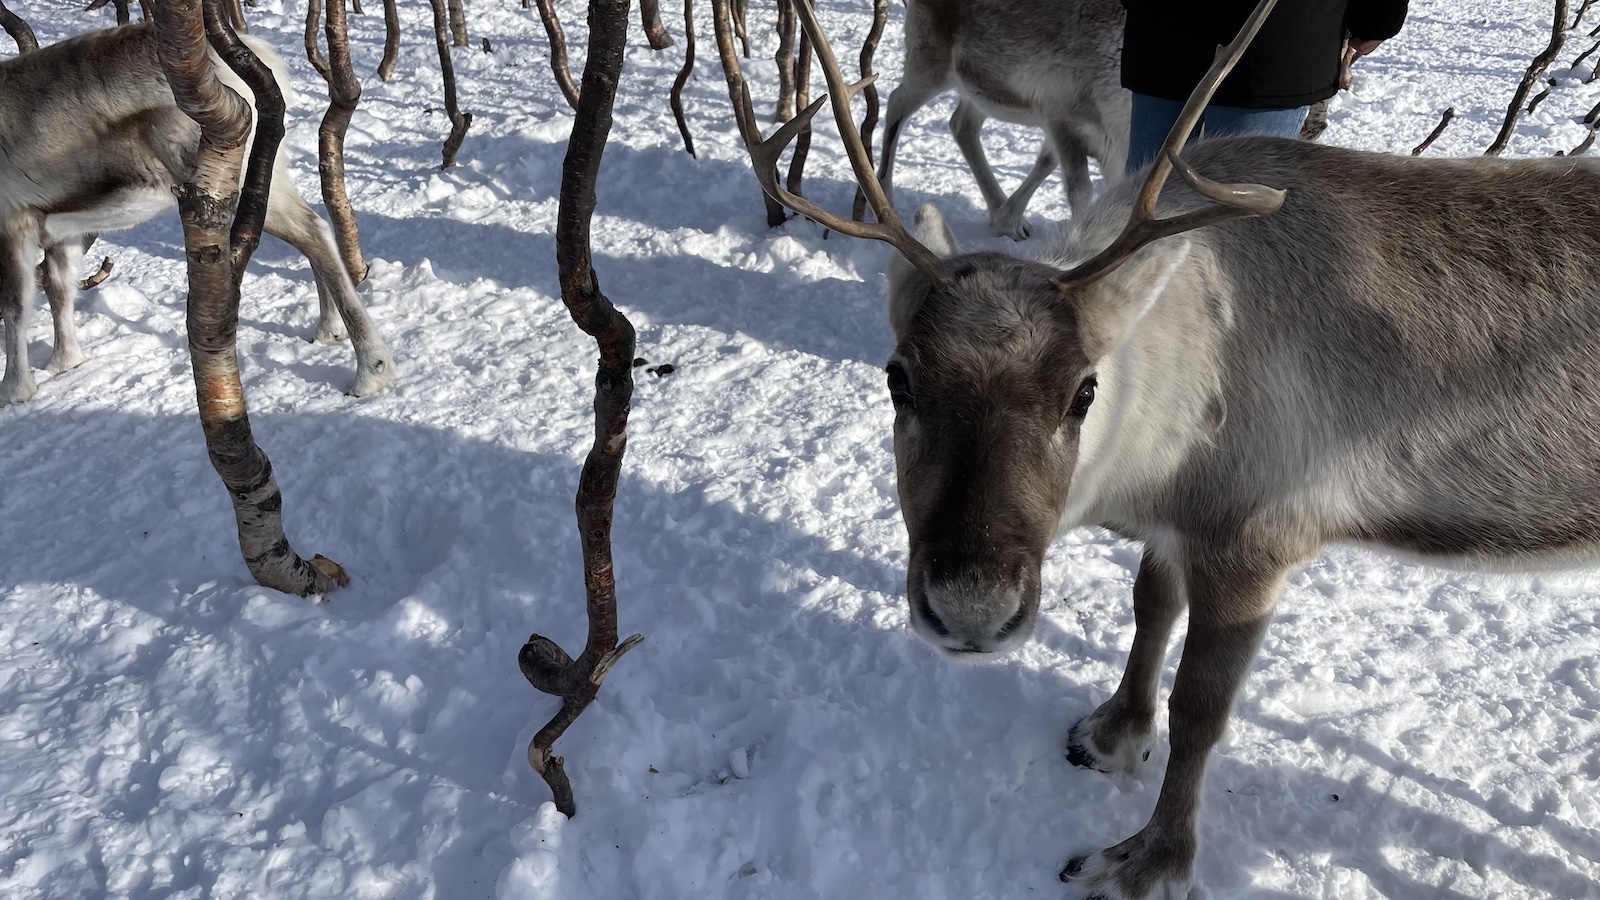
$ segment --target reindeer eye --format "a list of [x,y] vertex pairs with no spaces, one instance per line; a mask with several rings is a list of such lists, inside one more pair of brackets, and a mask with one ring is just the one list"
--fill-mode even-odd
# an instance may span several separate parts
[[888,388],[893,402],[897,410],[906,410],[913,409],[915,405],[910,388],[908,375],[903,365],[898,362],[890,362],[886,368]]
[[1094,399],[1097,380],[1095,376],[1088,376],[1079,386],[1067,411],[1067,418],[1081,420],[1086,416]]

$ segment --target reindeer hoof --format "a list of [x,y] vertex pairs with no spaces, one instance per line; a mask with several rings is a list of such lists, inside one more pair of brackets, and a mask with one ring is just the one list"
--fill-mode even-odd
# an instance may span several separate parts
[[381,392],[391,384],[396,372],[396,366],[392,360],[386,355],[368,365],[359,363],[354,385],[351,390],[352,395],[359,397],[371,396]]
[[87,361],[87,357],[83,354],[79,348],[74,347],[64,351],[58,348],[53,354],[45,367],[46,371],[52,375],[59,375],[77,367]]
[[0,407],[28,401],[34,396],[37,390],[36,384],[31,377],[0,380]]

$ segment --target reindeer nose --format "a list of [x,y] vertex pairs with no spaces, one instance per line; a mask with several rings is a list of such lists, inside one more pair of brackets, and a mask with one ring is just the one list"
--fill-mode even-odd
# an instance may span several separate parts
[[912,618],[915,629],[921,637],[950,654],[958,655],[995,653],[1011,649],[1027,638],[1032,618],[1020,584],[999,584],[983,579],[968,577],[946,581],[930,579],[912,599]]

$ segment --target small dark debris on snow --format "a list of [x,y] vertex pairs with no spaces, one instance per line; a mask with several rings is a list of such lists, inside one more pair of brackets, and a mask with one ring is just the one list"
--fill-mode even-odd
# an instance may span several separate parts
[[1339,795],[1335,794],[1330,795],[1331,802],[1339,802]]
[[663,364],[658,366],[647,368],[646,371],[658,377],[663,377],[671,374],[675,371],[675,367],[671,364]]
[[493,52],[489,37],[484,37],[482,40],[482,50],[486,53],[491,53]]
[[632,366],[636,368],[644,366],[648,364],[648,360],[643,357],[636,357],[633,361]]
[[651,773],[658,774],[659,770],[654,766],[650,766],[647,770]]

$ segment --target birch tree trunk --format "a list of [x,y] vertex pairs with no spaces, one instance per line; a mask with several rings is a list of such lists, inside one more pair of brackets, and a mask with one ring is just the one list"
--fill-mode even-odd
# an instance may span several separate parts
[[[349,582],[341,567],[320,555],[307,562],[292,550],[282,527],[282,499],[268,458],[253,439],[237,365],[236,344],[241,275],[259,239],[276,147],[282,135],[283,98],[268,72],[227,27],[222,0],[163,0],[153,9],[160,62],[180,108],[200,125],[202,134],[192,179],[176,188],[185,243],[188,274],[187,326],[201,423],[209,456],[232,499],[242,554],[251,573],[261,585],[300,595],[326,592]],[[239,186],[239,172],[249,134],[250,111],[240,97],[218,80],[206,51],[209,35],[219,52],[255,91],[259,126],[243,193]]]
[[321,191],[331,222],[341,258],[354,284],[359,285],[367,276],[368,266],[361,251],[359,229],[346,189],[344,161],[344,143],[348,127],[361,96],[361,84],[353,72],[344,6],[340,0],[328,0],[325,31],[328,47],[330,105],[319,127],[318,167]]

